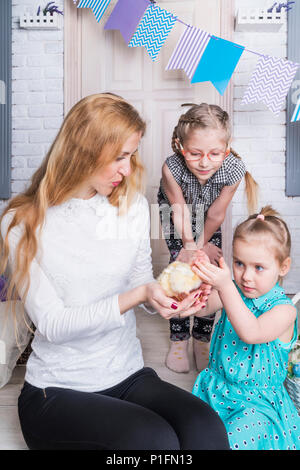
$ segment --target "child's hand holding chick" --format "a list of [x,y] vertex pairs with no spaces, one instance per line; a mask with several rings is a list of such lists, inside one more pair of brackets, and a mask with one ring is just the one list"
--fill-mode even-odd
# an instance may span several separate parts
[[198,260],[195,260],[193,265],[191,268],[194,273],[201,279],[206,283],[210,285],[219,291],[225,288],[230,283],[232,283],[232,278],[230,269],[225,262],[224,258],[222,256],[219,260],[219,267],[216,266],[210,263],[204,262],[204,263]]

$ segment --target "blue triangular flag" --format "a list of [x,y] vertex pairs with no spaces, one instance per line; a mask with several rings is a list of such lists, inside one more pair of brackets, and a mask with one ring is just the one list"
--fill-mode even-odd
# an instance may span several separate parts
[[213,36],[212,36],[205,50],[190,83],[196,83],[200,82],[211,81],[220,94],[223,95],[227,87],[233,73],[245,48],[244,47],[223,39]]
[[80,0],[80,2],[77,6],[77,8],[91,8],[98,22],[100,22],[101,19],[111,0]]

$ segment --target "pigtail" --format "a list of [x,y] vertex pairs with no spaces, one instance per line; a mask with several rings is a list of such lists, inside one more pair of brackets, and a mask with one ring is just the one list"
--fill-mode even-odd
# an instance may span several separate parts
[[221,118],[221,125],[225,128],[229,127],[228,126],[229,120],[229,115],[224,109],[223,114]]
[[[248,213],[251,214],[255,213],[257,211],[258,201],[258,192],[259,186],[252,176],[247,170],[244,177],[245,179],[245,191],[247,199],[247,203]],[[234,150],[230,147],[230,151],[233,156],[241,160],[242,160],[241,156]]]
[[252,176],[248,171],[246,171],[245,176],[245,191],[247,199],[247,206],[249,214],[253,213],[257,210],[258,202],[258,191],[259,187],[257,183]]
[[174,129],[171,142],[171,146],[174,153],[178,155],[182,155],[181,154],[179,150],[178,145],[176,143],[176,139],[178,139],[177,133],[178,125],[174,128]]
[[279,218],[280,216],[280,215],[277,211],[273,209],[271,205],[268,205],[263,207],[258,215],[262,215],[266,218],[267,217],[275,217]]
[[241,160],[243,159],[241,157],[234,149],[230,148],[230,153],[235,157]]

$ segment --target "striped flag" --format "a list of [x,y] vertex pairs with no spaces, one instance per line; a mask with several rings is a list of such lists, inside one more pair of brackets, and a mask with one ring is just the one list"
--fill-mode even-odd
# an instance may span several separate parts
[[103,15],[111,0],[80,0],[80,2],[77,6],[77,8],[91,8],[98,22],[100,21]]
[[246,104],[258,102],[262,102],[266,104],[271,111],[276,115],[278,115],[284,105],[285,99],[298,68],[299,64],[280,58],[268,56],[261,56],[258,61],[247,89],[242,100],[242,104]]
[[193,75],[209,41],[210,37],[210,34],[196,27],[188,26],[179,40],[167,65],[166,70],[170,70],[183,69],[191,80]]
[[144,46],[149,54],[152,60],[156,60],[161,48],[175,24],[177,17],[156,5],[150,5],[146,10],[144,15],[141,20],[139,25],[128,45],[130,47],[135,47]]
[[299,99],[295,109],[292,117],[291,122],[295,122],[300,120],[300,97]]

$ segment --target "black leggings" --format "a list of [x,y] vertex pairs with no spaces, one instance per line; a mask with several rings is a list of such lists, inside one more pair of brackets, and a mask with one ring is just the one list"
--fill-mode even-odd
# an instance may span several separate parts
[[208,450],[218,449],[229,450],[227,435],[223,423],[216,413],[205,403],[187,391],[161,380],[152,368],[143,368],[118,385],[104,391],[92,393],[54,387],[43,389],[37,388],[26,382],[21,392],[18,403],[19,417],[24,438],[30,450],[57,450],[61,449],[74,450],[189,450],[197,449]]

